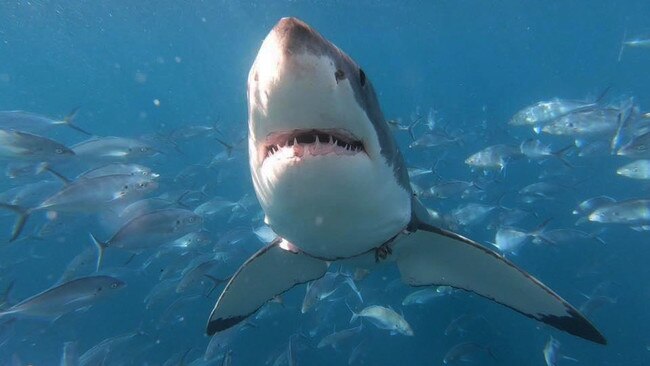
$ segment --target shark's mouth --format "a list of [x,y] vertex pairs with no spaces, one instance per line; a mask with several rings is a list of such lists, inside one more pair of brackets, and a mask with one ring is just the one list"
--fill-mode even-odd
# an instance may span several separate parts
[[275,158],[291,158],[302,157],[306,155],[319,156],[331,154],[342,155],[355,155],[361,153],[365,153],[364,143],[346,130],[336,129],[298,129],[296,130],[273,133],[267,136],[265,144],[261,152],[264,154],[264,159]]

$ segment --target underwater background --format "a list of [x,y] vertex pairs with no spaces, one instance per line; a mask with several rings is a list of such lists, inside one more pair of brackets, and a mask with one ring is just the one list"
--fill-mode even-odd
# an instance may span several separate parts
[[[7,315],[0,318],[0,362],[9,365],[51,365],[60,363],[65,342],[74,342],[80,356],[105,340],[115,341],[101,349],[101,357],[80,364],[131,365],[195,364],[272,365],[432,365],[441,364],[452,347],[469,341],[475,347],[455,363],[485,365],[546,365],[543,350],[551,335],[562,344],[557,352],[587,365],[646,365],[650,363],[650,286],[650,237],[646,227],[575,221],[581,216],[572,214],[578,203],[603,194],[617,201],[650,198],[648,181],[621,176],[616,169],[634,159],[609,153],[608,147],[581,155],[581,147],[593,142],[588,138],[544,134],[507,123],[515,113],[534,103],[555,99],[594,101],[604,90],[606,103],[615,104],[632,96],[642,115],[650,109],[650,48],[629,46],[619,58],[623,40],[650,35],[649,1],[594,2],[474,1],[158,1],[120,2],[8,1],[0,2],[0,111],[23,110],[59,119],[78,107],[74,123],[96,136],[116,136],[137,139],[155,148],[157,154],[132,160],[159,173],[158,189],[148,196],[163,196],[193,209],[217,196],[228,202],[203,217],[204,243],[195,251],[179,250],[159,256],[159,246],[135,255],[107,249],[101,271],[128,283],[120,292],[56,319],[21,319],[7,323]],[[414,290],[395,281],[400,274],[388,265],[356,283],[365,301],[362,305],[345,285],[304,315],[300,309],[306,286],[298,286],[283,296],[282,304],[270,303],[248,326],[223,339],[212,357],[204,357],[210,338],[205,335],[205,324],[222,286],[200,278],[190,290],[179,292],[173,288],[193,259],[210,254],[220,262],[209,271],[212,278],[226,279],[254,252],[264,245],[255,233],[264,218],[255,199],[248,168],[246,86],[247,74],[264,37],[278,20],[288,15],[302,19],[351,56],[372,80],[386,118],[413,129],[393,131],[410,168],[436,169],[412,180],[422,189],[451,178],[475,183],[480,188],[473,194],[422,198],[427,207],[440,213],[449,228],[493,248],[501,213],[518,207],[522,219],[513,226],[531,231],[550,218],[545,229],[573,228],[594,235],[563,243],[531,242],[506,256],[578,307],[597,297],[587,316],[608,339],[608,346],[597,345],[547,327],[479,296],[457,291],[421,305],[402,306],[402,300]],[[5,300],[12,305],[57,284],[75,256],[94,247],[88,233],[105,240],[118,229],[111,212],[33,214],[18,240],[0,244],[0,291],[13,286]],[[346,301],[355,311],[372,304],[395,308],[412,326],[415,336],[392,335],[369,324],[335,348],[317,346],[323,336],[352,326]],[[496,143],[515,146],[533,137],[558,150],[574,145],[561,159],[510,159],[502,170],[484,171],[464,163],[469,156]],[[11,159],[2,159],[1,191],[53,178],[50,173],[15,175]],[[484,217],[462,225],[453,210],[471,202],[491,207]],[[71,129],[55,127],[42,134],[71,147],[89,137]],[[420,147],[412,143],[432,126],[446,134],[451,143]],[[520,189],[540,181],[551,182],[557,190],[525,199]],[[70,178],[91,167],[68,163],[52,169]],[[9,241],[15,215],[10,210],[0,216],[0,227]],[[168,289],[155,301],[145,302],[156,285],[170,280]],[[77,276],[91,275],[95,269],[95,257],[76,272]],[[468,323],[446,334],[451,322],[464,316]],[[576,363],[559,355],[557,365]],[[202,126],[200,132],[185,132],[188,126]]]

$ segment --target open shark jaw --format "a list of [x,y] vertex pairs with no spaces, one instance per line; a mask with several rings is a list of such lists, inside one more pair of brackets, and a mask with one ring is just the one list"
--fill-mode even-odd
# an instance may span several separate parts
[[276,159],[299,158],[306,156],[321,156],[330,154],[343,155],[355,155],[366,152],[363,142],[348,131],[341,129],[296,129],[289,131],[276,132],[268,135],[265,142],[261,147],[260,153],[263,155],[264,160],[272,158]]

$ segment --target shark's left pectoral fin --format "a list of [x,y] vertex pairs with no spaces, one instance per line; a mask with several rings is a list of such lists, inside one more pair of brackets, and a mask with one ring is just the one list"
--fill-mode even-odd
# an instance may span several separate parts
[[437,285],[446,285],[471,291],[515,310],[525,315],[572,334],[600,344],[606,344],[606,338],[582,315],[578,311],[545,285],[498,254],[464,237],[430,225],[418,224],[417,230],[397,242],[394,249],[398,265],[403,281],[412,286]]
[[268,245],[257,252],[244,263],[233,276],[225,287],[216,304],[210,316],[207,326],[207,334],[210,335],[229,328],[242,321],[255,312],[269,300],[299,284],[304,283],[320,278],[326,273],[328,266],[327,262],[308,256],[279,237]]

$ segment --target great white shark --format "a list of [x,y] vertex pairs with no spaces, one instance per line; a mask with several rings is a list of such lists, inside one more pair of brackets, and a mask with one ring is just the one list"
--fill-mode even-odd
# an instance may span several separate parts
[[265,215],[265,221],[279,237],[248,259],[231,278],[218,299],[207,324],[207,333],[211,335],[234,326],[255,312],[269,300],[293,287],[323,277],[332,261],[372,264],[396,263],[403,281],[410,286],[446,285],[473,292],[556,328],[597,343],[606,344],[606,339],[579,311],[542,283],[495,252],[467,238],[439,227],[412,191],[406,165],[382,112],[370,79],[351,58],[305,23],[295,18],[283,18],[273,28],[263,42],[248,75],[248,140],[250,169],[256,194]]

